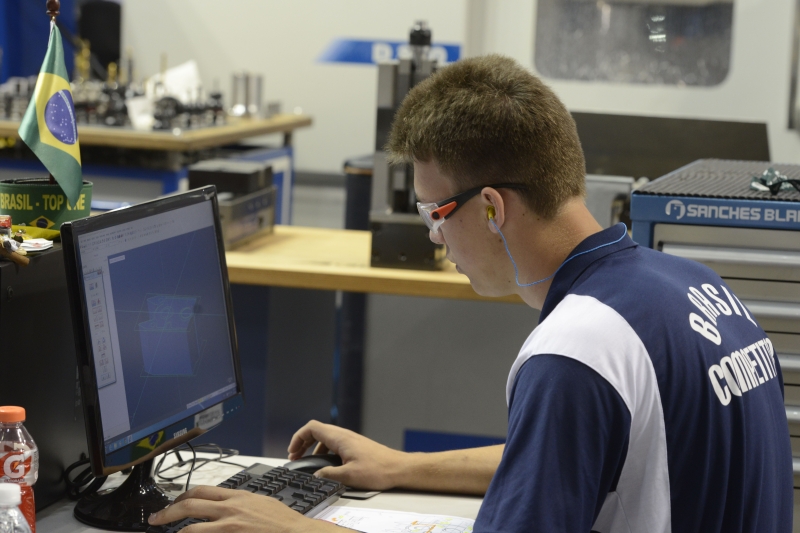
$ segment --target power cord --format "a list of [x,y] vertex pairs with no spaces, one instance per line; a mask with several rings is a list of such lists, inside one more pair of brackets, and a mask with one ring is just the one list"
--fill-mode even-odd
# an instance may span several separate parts
[[[225,448],[213,443],[200,444],[193,446],[188,442],[162,455],[154,468],[154,477],[166,481],[171,482],[186,476],[185,490],[188,490],[192,473],[208,463],[215,463],[233,465],[244,469],[248,466],[225,460],[240,454],[237,449]],[[67,494],[70,499],[77,500],[87,495],[97,492],[106,480],[108,476],[94,477],[86,455],[81,453],[80,459],[65,469],[63,478],[67,486]],[[164,474],[173,469],[185,466],[191,463],[189,471],[170,476]],[[171,465],[163,467],[164,462],[168,455],[174,453],[179,461]],[[215,458],[197,457],[197,452],[210,453],[215,453],[219,456]],[[185,459],[181,456],[180,451],[192,451],[192,459]],[[88,465],[73,477],[72,475],[74,471],[84,465]]]
[[196,458],[197,460],[195,448],[188,442],[185,444],[191,449],[193,457],[192,460],[192,465],[189,471],[187,476],[186,483],[184,491],[185,492],[189,490],[189,486],[192,473],[194,471],[196,463]]
[[89,460],[84,453],[81,453],[80,459],[65,469],[63,478],[67,486],[67,494],[70,499],[77,500],[86,495],[96,492],[103,484],[106,480],[108,476],[103,476],[95,478],[92,473],[91,466],[88,466],[82,470],[72,479],[71,475],[74,470],[84,465],[88,465]]

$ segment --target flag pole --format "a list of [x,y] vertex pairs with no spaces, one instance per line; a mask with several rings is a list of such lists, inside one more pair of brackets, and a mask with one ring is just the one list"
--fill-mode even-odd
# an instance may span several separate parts
[[[46,12],[50,19],[51,23],[51,33],[53,27],[55,23],[56,16],[60,14],[60,0],[46,0]],[[49,184],[56,184],[56,181],[52,173],[49,173]]]

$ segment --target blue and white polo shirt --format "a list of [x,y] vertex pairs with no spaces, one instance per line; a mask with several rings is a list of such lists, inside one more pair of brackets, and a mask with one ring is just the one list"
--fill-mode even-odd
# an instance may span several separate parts
[[[554,276],[538,324],[521,349],[508,379],[509,431],[503,458],[491,483],[475,525],[475,531],[641,533],[790,532],[792,528],[793,486],[791,449],[783,400],[783,381],[773,345],[752,315],[717,274],[703,265],[638,246],[626,235],[621,241],[572,259]],[[626,228],[619,224],[585,239],[571,256],[617,239]]]

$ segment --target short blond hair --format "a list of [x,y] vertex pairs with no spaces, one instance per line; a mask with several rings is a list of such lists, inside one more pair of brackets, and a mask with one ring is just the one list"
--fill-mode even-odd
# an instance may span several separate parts
[[445,67],[413,88],[403,102],[395,117],[386,148],[391,164],[433,161],[464,190],[478,186],[507,182],[524,184],[528,190],[520,192],[531,209],[541,217],[552,218],[564,202],[573,197],[585,195],[585,162],[574,121],[565,107],[548,86],[513,60],[498,54],[460,60]]

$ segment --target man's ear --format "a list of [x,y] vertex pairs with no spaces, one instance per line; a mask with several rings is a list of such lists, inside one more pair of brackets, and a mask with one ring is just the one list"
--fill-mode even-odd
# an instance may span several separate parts
[[486,224],[491,232],[497,233],[497,229],[503,226],[505,219],[505,203],[501,194],[495,189],[491,187],[485,187],[481,192],[481,199],[483,207],[483,212],[486,217]]

